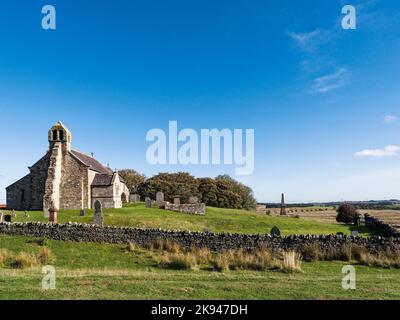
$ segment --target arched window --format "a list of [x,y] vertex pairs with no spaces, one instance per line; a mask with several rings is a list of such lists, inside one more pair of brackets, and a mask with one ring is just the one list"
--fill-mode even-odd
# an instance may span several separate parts
[[53,130],[52,133],[52,140],[55,141],[56,141],[58,137],[57,136],[57,130]]
[[59,139],[60,141],[64,141],[64,132],[65,131],[61,130],[59,132]]

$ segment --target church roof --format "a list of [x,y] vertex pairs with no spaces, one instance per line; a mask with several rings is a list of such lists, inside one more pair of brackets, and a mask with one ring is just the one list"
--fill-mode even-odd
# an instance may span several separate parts
[[109,186],[112,184],[113,176],[114,175],[104,174],[96,174],[96,175],[92,183],[92,186]]
[[106,167],[99,162],[94,158],[91,156],[82,153],[75,150],[71,150],[72,154],[85,164],[92,170],[105,175],[113,175],[113,171],[111,169]]

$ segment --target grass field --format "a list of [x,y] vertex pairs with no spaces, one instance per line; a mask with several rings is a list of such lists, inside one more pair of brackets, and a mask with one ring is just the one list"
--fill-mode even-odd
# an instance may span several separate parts
[[[134,253],[127,251],[125,245],[116,245],[62,242],[49,240],[46,245],[55,255],[54,265],[57,275],[56,290],[44,291],[41,288],[42,277],[41,268],[24,269],[20,270],[0,268],[0,299],[400,299],[400,270],[373,268],[356,265],[357,277],[357,290],[343,290],[341,284],[343,275],[341,271],[343,266],[349,263],[337,262],[322,262],[302,263],[302,272],[289,274],[279,271],[230,271],[222,273],[209,270],[189,271],[163,270],[159,268],[147,250]],[[42,249],[33,238],[19,237],[0,235],[0,248],[5,248],[16,253],[22,251],[35,253]]]
[[[119,209],[104,209],[105,224],[119,226],[131,226],[143,228],[156,228],[178,230],[202,231],[206,229],[212,232],[249,233],[247,234],[265,233],[269,233],[272,227],[278,226],[283,235],[296,234],[330,234],[341,232],[350,235],[352,230],[358,230],[362,236],[370,234],[365,227],[355,227],[341,224],[331,221],[317,221],[315,220],[290,217],[269,216],[243,210],[236,210],[207,207],[205,216],[197,216],[167,211],[154,208],[147,208],[142,204],[135,204]],[[93,210],[86,210],[86,217],[79,217],[79,211],[59,211],[57,220],[61,223],[73,222],[92,223],[93,219]],[[17,212],[17,218],[12,221],[39,221],[46,222],[42,212],[29,212],[30,217],[25,220],[23,212]]]

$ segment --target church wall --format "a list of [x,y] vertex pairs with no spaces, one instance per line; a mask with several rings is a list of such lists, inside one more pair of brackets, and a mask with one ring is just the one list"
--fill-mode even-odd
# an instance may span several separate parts
[[30,168],[31,174],[30,172],[31,186],[31,203],[30,210],[43,210],[43,199],[45,192],[45,187],[48,174],[48,170],[50,163],[50,153],[47,153],[46,155]]
[[61,186],[60,191],[61,189],[60,207],[64,209],[81,209],[82,207],[87,210],[88,206],[89,193],[88,180],[88,168],[77,160],[67,151],[66,151],[63,158],[62,175]]
[[18,181],[14,184],[7,188],[7,205],[8,209],[21,210],[30,210],[31,204],[31,177],[32,176],[28,175]]
[[100,201],[104,209],[105,208],[114,208],[115,206],[114,191],[114,187],[112,184],[111,186],[103,187],[92,187],[92,207],[94,207],[94,203],[96,200]]

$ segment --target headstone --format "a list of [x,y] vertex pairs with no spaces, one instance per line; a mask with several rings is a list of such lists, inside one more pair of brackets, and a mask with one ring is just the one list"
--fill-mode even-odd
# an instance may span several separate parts
[[130,202],[133,203],[140,202],[140,195],[138,194],[131,194],[130,197]]
[[1,210],[0,213],[0,223],[3,222],[3,214]]
[[103,205],[99,202],[101,201],[96,200],[95,205],[94,223],[94,224],[98,226],[103,226],[104,222],[102,206]]
[[189,200],[189,204],[197,204],[199,202],[198,197],[194,196],[190,196],[188,202]]
[[174,196],[174,205],[180,205],[181,203],[181,196]]
[[12,221],[12,216],[8,214],[4,216],[4,222],[8,222],[11,223]]
[[278,227],[274,226],[271,230],[271,235],[274,236],[275,236],[279,237],[281,234],[281,233]]
[[29,215],[28,211],[25,210],[24,214],[24,218],[29,218]]
[[82,208],[80,211],[80,215],[81,217],[85,216],[85,212]]
[[49,221],[49,222],[53,223],[57,223],[58,222],[57,215],[58,217],[57,212],[56,210],[55,210],[50,210]]
[[354,231],[353,230],[351,234],[353,237],[357,237],[359,234],[359,232],[355,230]]
[[16,210],[12,210],[12,217],[16,218],[17,216],[16,212],[14,211]]
[[146,208],[152,208],[152,200],[148,197],[146,197],[145,202]]
[[341,232],[337,232],[336,234],[337,236],[341,236],[341,237],[345,235]]
[[157,206],[160,206],[164,204],[164,193],[162,192],[157,192],[156,195],[156,200]]

